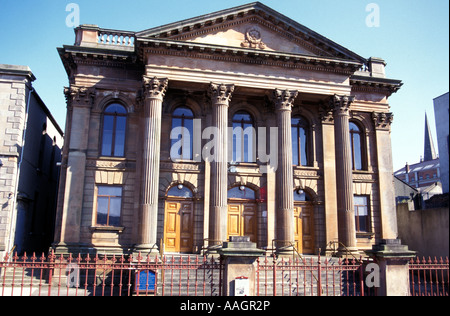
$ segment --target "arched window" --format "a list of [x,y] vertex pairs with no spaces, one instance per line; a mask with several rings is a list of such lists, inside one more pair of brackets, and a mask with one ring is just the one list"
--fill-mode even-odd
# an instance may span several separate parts
[[309,166],[309,152],[308,148],[309,144],[309,124],[304,118],[300,117],[294,117],[292,120],[292,132],[293,160],[293,164],[297,166]]
[[248,113],[244,111],[238,111],[233,117],[232,121],[233,127],[233,139],[232,148],[233,156],[232,158],[233,162],[256,162],[256,134],[254,126],[254,122],[252,116]]
[[185,186],[181,184],[180,185],[172,187],[168,192],[167,195],[169,197],[188,198],[193,198],[193,194],[191,190]]
[[363,170],[364,167],[363,162],[363,134],[361,129],[356,123],[352,122],[349,123],[350,133],[350,138],[352,153],[352,162],[353,170]]
[[119,104],[110,104],[105,110],[103,116],[103,126],[101,156],[118,157],[125,157],[125,143],[126,129],[127,113],[126,108]]
[[255,200],[256,198],[256,192],[253,190],[245,186],[238,186],[240,187],[235,187],[229,190],[228,193],[228,198],[231,199],[238,199]]
[[170,156],[172,160],[193,160],[193,123],[194,117],[193,113],[189,108],[185,107],[178,107],[172,114],[172,128],[170,137],[171,139],[171,143]]

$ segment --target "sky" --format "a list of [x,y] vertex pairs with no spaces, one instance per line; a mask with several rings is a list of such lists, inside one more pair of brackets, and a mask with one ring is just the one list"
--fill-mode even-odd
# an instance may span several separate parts
[[[407,163],[417,163],[423,155],[425,112],[430,120],[436,151],[437,147],[433,99],[449,91],[449,0],[261,0],[262,3],[335,42],[364,57],[380,57],[387,61],[387,77],[402,80],[404,84],[400,91],[390,97],[389,102],[395,118],[392,128],[392,142],[394,170],[401,168]],[[96,24],[102,28],[133,31],[139,31],[245,4],[252,0],[168,0],[162,1],[148,0],[0,0],[0,64],[28,65],[38,80],[32,84],[64,131],[66,106],[63,89],[68,83],[68,78],[57,52],[57,47],[74,44],[75,39],[74,30],[70,16],[74,11],[65,11],[71,2],[79,6],[79,24]]]

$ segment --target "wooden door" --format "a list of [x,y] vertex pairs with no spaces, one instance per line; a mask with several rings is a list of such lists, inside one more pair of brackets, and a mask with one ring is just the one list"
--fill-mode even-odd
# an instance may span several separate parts
[[304,203],[300,204],[296,204],[294,208],[294,226],[295,244],[297,251],[301,254],[314,254],[314,220],[313,213],[314,207],[309,203]]
[[166,201],[164,241],[165,245],[165,252],[176,252],[189,253],[193,251],[193,202],[189,201]]
[[227,232],[228,238],[231,236],[248,236],[252,242],[257,242],[257,205],[254,203],[229,203],[228,208],[228,225]]

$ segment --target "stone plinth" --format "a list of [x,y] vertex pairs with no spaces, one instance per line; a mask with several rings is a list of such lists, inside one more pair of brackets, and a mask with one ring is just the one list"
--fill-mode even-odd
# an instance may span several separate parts
[[407,245],[402,245],[400,239],[388,239],[383,241],[379,244],[374,246],[372,250],[366,251],[366,254],[374,258],[380,269],[380,287],[378,291],[378,296],[409,296],[410,291],[409,272],[409,261],[416,256],[416,252],[409,250]]
[[256,292],[255,288],[256,272],[257,267],[256,264],[256,259],[264,255],[265,251],[257,248],[255,243],[250,242],[250,237],[230,237],[230,241],[223,244],[223,248],[219,250],[224,265],[223,288],[223,294],[226,296],[235,296],[235,281],[238,279],[243,279],[248,280],[248,296],[255,296]]

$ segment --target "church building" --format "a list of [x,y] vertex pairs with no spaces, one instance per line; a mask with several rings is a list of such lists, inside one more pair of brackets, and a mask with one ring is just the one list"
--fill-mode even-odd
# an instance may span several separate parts
[[83,25],[75,29],[75,43],[58,49],[70,82],[65,91],[67,102],[67,116],[54,247],[57,252],[146,253],[198,253],[204,249],[216,249],[231,236],[248,236],[261,249],[275,249],[279,253],[297,251],[303,254],[318,254],[334,247],[342,251],[356,252],[370,248],[384,239],[397,239],[397,229],[390,131],[393,118],[388,98],[402,87],[401,81],[387,78],[385,72],[386,62],[380,58],[364,58],[266,6],[257,2],[138,32],[103,29],[95,25]]

